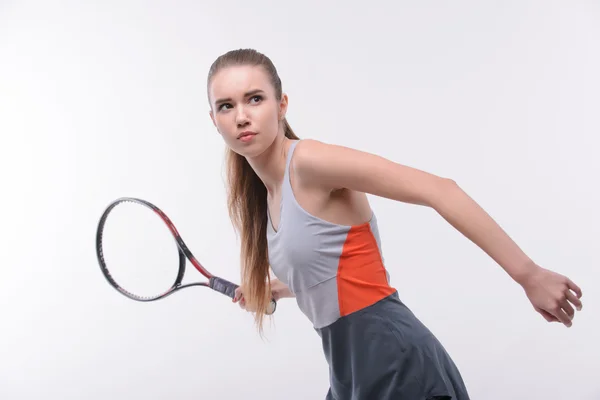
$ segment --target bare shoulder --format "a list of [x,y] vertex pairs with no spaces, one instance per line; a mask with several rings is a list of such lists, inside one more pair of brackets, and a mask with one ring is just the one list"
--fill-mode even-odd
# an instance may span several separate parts
[[[331,173],[334,168],[344,168],[350,159],[354,150],[346,147],[327,143],[313,139],[303,139],[297,144],[292,161],[296,173],[305,181],[311,181],[319,184],[326,177],[328,172]],[[339,189],[336,184],[332,189]]]
[[[333,165],[341,166],[341,164],[335,162],[337,146],[313,139],[302,139],[297,145],[292,160],[292,167],[297,178],[304,186],[322,190],[329,192],[344,188],[338,185],[329,185],[326,179],[327,173]],[[340,158],[338,153],[337,158]]]
[[322,168],[313,164],[319,160],[323,161],[327,156],[329,144],[313,139],[302,139],[297,144],[292,158],[290,167],[293,172],[293,177],[299,187],[303,190],[310,190],[315,195],[315,191],[327,194],[334,190],[334,188],[328,188],[318,182],[314,178]]
[[346,147],[341,146],[327,143],[314,139],[303,139],[298,142],[295,150],[294,157],[298,157],[299,154],[301,159],[302,158],[313,156],[313,157],[324,156],[329,153],[338,149],[346,149]]
[[327,190],[349,189],[404,202],[425,205],[429,205],[439,194],[441,189],[453,181],[421,170],[404,165],[375,154],[339,145],[329,144],[313,139],[304,139],[297,144],[293,159],[293,163],[296,175],[303,181]]
[[[363,192],[360,182],[366,183],[369,178],[382,178],[386,168],[391,167],[391,162],[374,154],[339,145],[326,143],[315,139],[303,139],[297,144],[293,159],[293,167],[299,178],[306,182],[311,182],[315,185],[324,186],[329,190],[346,189],[355,189]],[[371,176],[375,172],[380,176]]]
[[343,184],[342,180],[336,184],[332,184],[335,180],[330,168],[343,168],[343,166],[331,161],[341,156],[334,153],[339,146],[331,145],[315,140],[303,139],[297,146],[291,161],[293,172],[293,179],[292,184],[295,189],[296,198],[303,208],[313,215],[330,222],[345,225],[353,225],[363,223],[371,219],[372,211],[367,197],[364,192]]

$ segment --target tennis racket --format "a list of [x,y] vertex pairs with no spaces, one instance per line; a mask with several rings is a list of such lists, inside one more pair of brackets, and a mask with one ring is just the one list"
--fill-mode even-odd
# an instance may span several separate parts
[[[201,265],[185,244],[175,226],[163,211],[149,202],[138,198],[122,197],[110,203],[101,216],[97,229],[96,240],[96,252],[101,271],[111,286],[125,296],[136,301],[147,302],[162,299],[182,289],[194,286],[208,287],[231,298],[235,297],[236,284],[214,275]],[[208,280],[188,283],[182,283],[186,270],[187,259]],[[276,301],[272,299],[266,314],[275,313]]]

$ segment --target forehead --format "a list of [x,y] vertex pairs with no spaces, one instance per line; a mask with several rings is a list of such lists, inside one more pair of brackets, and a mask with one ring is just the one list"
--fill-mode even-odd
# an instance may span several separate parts
[[248,91],[260,89],[268,93],[272,88],[267,75],[263,68],[256,66],[234,66],[223,69],[213,76],[210,88],[210,96],[213,101],[219,98],[228,97],[238,97],[242,96]]

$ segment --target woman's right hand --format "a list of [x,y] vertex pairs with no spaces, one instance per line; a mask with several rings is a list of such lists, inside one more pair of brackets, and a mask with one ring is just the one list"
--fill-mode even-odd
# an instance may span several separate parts
[[233,300],[234,303],[239,302],[240,307],[243,309],[245,309],[245,304],[246,306],[245,300],[243,296],[243,290],[241,286],[240,286],[235,289],[235,292]]
[[[274,300],[278,301],[283,298],[291,298],[295,297],[287,285],[277,279],[271,279],[271,293]],[[239,303],[240,307],[245,310],[246,308],[246,302],[243,295],[243,289],[240,285],[235,291],[235,294],[233,300],[234,303]]]

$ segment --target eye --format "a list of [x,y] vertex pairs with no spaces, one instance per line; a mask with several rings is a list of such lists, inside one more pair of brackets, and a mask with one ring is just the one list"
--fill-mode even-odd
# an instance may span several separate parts
[[225,103],[221,104],[218,108],[219,112],[221,109],[222,111],[224,107],[229,106],[229,107],[232,106],[228,103]]
[[252,100],[256,100],[256,102],[259,102],[264,98],[260,95],[256,95],[252,97],[251,100],[252,102]]

